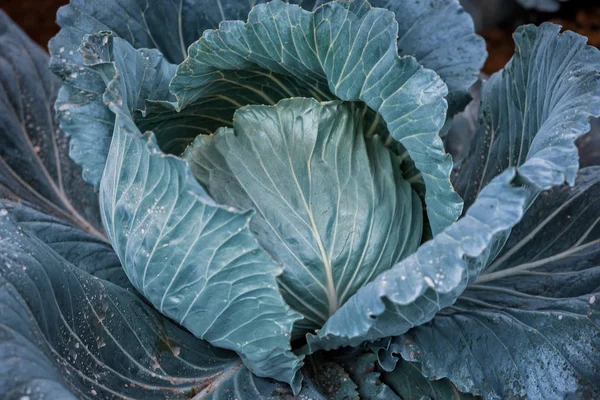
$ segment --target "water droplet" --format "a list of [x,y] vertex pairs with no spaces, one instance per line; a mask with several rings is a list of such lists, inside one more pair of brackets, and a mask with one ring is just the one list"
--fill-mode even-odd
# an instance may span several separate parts
[[424,276],[424,279],[428,286],[432,288],[434,287],[434,284],[431,278],[426,276],[425,278]]

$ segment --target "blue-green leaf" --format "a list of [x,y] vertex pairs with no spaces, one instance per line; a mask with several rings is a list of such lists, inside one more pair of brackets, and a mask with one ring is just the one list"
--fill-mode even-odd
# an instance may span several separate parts
[[[542,189],[568,181],[572,184],[578,168],[578,150],[573,144],[576,138],[590,129],[589,116],[600,116],[600,74],[597,69],[600,62],[600,50],[585,45],[587,39],[568,30],[559,35],[560,26],[545,23],[538,28],[530,25],[519,28],[514,36],[517,52],[504,70],[493,75],[483,88],[480,118],[484,121],[473,141],[470,153],[455,182],[457,190],[462,196],[467,206],[472,204],[480,190],[495,176],[509,166],[520,166],[519,171],[522,179]],[[522,166],[527,161],[528,166]]]
[[[241,21],[224,21],[218,30],[209,30],[189,48],[190,55],[178,68],[170,90],[177,96],[179,108],[184,108],[210,94],[218,87],[222,76],[241,71],[259,71],[267,75],[290,76],[321,97],[329,98],[327,91],[344,101],[363,101],[384,120],[392,137],[404,146],[420,171],[427,187],[425,197],[430,224],[435,234],[454,221],[463,206],[449,182],[451,159],[444,151],[438,132],[443,124],[447,107],[443,96],[447,94],[447,87],[433,71],[422,68],[413,57],[398,58],[397,43],[398,26],[392,12],[372,7],[363,0],[326,3],[312,13],[277,0],[256,6],[249,15],[247,24]],[[323,91],[323,82],[328,90]]]
[[[223,20],[244,19],[253,6],[263,0],[241,0],[222,2],[207,0],[179,0],[170,2],[131,0],[116,2],[112,0],[99,6],[76,1],[60,9],[57,18],[62,31],[51,41],[52,69],[64,82],[57,104],[57,109],[61,125],[71,139],[71,157],[83,167],[84,179],[97,186],[105,163],[115,118],[102,101],[106,83],[105,69],[115,68],[124,73],[130,66],[118,57],[103,62],[115,64],[100,67],[82,55],[79,47],[86,34],[108,31],[130,45],[132,49],[148,48],[160,51],[166,61],[157,62],[153,53],[142,54],[142,58],[149,57],[146,68],[140,61],[134,62],[134,69],[161,69],[186,58],[187,46],[200,37],[205,29],[214,28]],[[419,3],[378,0],[373,5],[388,8],[396,14],[400,23],[399,55],[414,55],[421,64],[436,71],[449,86],[450,115],[462,109],[468,98],[467,88],[474,80],[485,57],[484,41],[474,34],[471,18],[460,8],[457,0]],[[160,106],[138,104],[139,109],[151,111],[149,118],[136,118],[141,130],[150,129],[155,133],[162,149],[177,154],[198,134],[214,132],[218,127],[229,125],[237,104],[263,104],[265,99],[252,91],[238,92],[245,89],[250,80],[252,86],[262,86],[261,91],[276,91],[270,95],[272,104],[285,97],[298,96],[324,98],[323,94],[308,90],[287,78],[277,77],[287,86],[287,90],[277,94],[277,85],[265,74],[239,72],[220,82],[219,94],[214,92],[194,107],[188,107],[180,114]],[[325,2],[320,0],[293,0],[305,9],[314,10]],[[161,130],[174,141],[161,141]],[[222,96],[237,98],[235,103],[224,101]],[[142,91],[138,96],[143,104],[147,94]],[[169,100],[169,95],[155,96],[159,100]],[[143,74],[133,74],[133,79],[142,80]],[[125,13],[127,19],[114,18]],[[133,87],[137,83],[125,83]]]
[[398,361],[398,365],[391,371],[381,373],[381,379],[386,385],[394,390],[404,400],[421,400],[424,398],[428,400],[473,400],[473,395],[462,393],[447,379],[429,380],[422,375],[418,363],[403,361]]
[[61,46],[52,60],[53,70],[62,77],[64,83],[60,90],[55,106],[61,127],[70,137],[70,157],[83,168],[83,176],[86,181],[94,185],[98,184],[105,166],[114,124],[114,116],[106,105],[104,95],[109,84],[117,87],[124,104],[132,114],[139,110],[142,115],[146,112],[146,100],[170,100],[168,84],[175,71],[175,65],[169,64],[157,49],[143,49],[137,50],[126,41],[107,32],[85,36],[80,48],[76,50],[81,60],[75,64],[59,58],[68,50]]
[[162,153],[151,133],[141,135],[118,91],[119,85],[109,85],[110,90],[105,97],[110,100],[109,106],[116,115],[114,132],[107,163],[100,187],[100,201],[103,220],[107,234],[133,286],[160,311],[187,328],[197,336],[221,347],[237,351],[247,366],[257,375],[271,377],[291,384],[296,393],[299,389],[301,360],[290,351],[290,336],[293,324],[300,316],[286,305],[279,292],[276,280],[282,269],[261,249],[248,226],[253,213],[217,205],[196,181],[184,160]]
[[446,150],[452,155],[455,166],[454,175],[458,173],[461,165],[470,150],[473,139],[478,129],[478,113],[481,100],[481,94],[482,82],[480,79],[468,90],[473,99],[467,106],[463,112],[459,113],[453,117],[451,123],[446,123],[447,132],[445,132],[444,139]]
[[[160,75],[164,66],[181,62],[187,55],[187,47],[201,36],[204,30],[217,27],[219,22],[226,19],[237,19],[245,17],[256,1],[252,0],[215,1],[211,0],[110,0],[95,4],[84,0],[73,0],[57,12],[57,23],[62,29],[49,43],[52,70],[62,79],[63,83],[56,105],[57,112],[61,127],[69,136],[71,146],[70,155],[83,169],[83,175],[86,181],[97,186],[102,176],[114,124],[114,116],[105,105],[102,98],[107,83],[103,74],[105,68],[92,68],[93,62],[86,60],[79,48],[86,34],[95,34],[101,31],[109,31],[129,46],[119,45],[124,48],[141,49],[141,59],[133,58],[102,60],[115,63],[113,67],[130,76],[123,79],[134,78],[139,82],[126,82],[130,86],[137,85],[144,87],[146,78],[142,72]],[[164,77],[165,88],[173,74]],[[144,92],[140,92],[140,102],[146,100]],[[162,96],[158,100],[169,100]]]
[[434,70],[448,86],[449,92],[447,98],[449,104],[448,115],[450,117],[463,110],[471,98],[468,89],[476,81],[487,55],[484,39],[475,34],[473,21],[470,15],[463,9],[458,0],[436,0],[414,1],[380,0],[369,0],[374,7],[385,8],[395,13],[398,24],[398,52],[400,56],[414,56],[420,64],[427,68]]
[[97,195],[81,178],[81,170],[67,157],[68,147],[65,136],[58,128],[54,118],[53,105],[60,83],[48,70],[48,56],[21,31],[4,13],[0,11],[0,197],[19,202],[26,202],[48,214],[56,216],[88,232],[101,240],[106,240],[101,227]]
[[275,106],[250,106],[237,110],[234,119],[234,128],[220,130],[214,136],[200,135],[186,153],[196,177],[217,201],[244,210],[254,208],[257,212],[250,225],[264,249],[285,267],[279,283],[286,302],[303,315],[305,319],[296,325],[296,336],[317,329],[358,289],[395,263],[415,251],[421,240],[423,217],[421,200],[401,174],[398,158],[386,148],[378,135],[367,139],[363,131],[362,112],[350,103],[332,102],[320,103],[313,99],[290,99],[281,101]]
[[[132,58],[125,60],[117,58],[103,61],[116,63],[112,66],[125,74],[129,68],[135,73],[142,69],[154,74],[165,65],[173,65],[182,61],[187,55],[187,47],[201,36],[206,29],[216,28],[221,21],[245,18],[252,7],[256,4],[257,0],[110,0],[99,3],[90,3],[84,0],[71,0],[69,4],[59,9],[56,20],[61,30],[49,43],[52,71],[62,79],[63,83],[56,106],[61,128],[66,132],[70,139],[71,148],[70,155],[83,169],[85,181],[97,186],[102,176],[114,124],[114,117],[103,102],[102,96],[107,83],[102,70],[112,67],[94,68],[81,52],[79,48],[86,34],[96,34],[101,31],[111,32],[130,47],[141,51],[142,61]],[[143,80],[147,80],[142,73],[132,76],[139,81],[127,84],[144,86]],[[313,2],[299,0],[307,7],[313,7]],[[139,99],[142,103],[146,98],[142,92]],[[167,96],[156,99],[168,100]],[[167,83],[172,75],[165,77]],[[150,57],[144,64],[144,57]]]
[[[512,143],[509,138],[523,138],[523,148],[518,157],[509,151],[510,160],[520,160],[515,171],[512,161],[481,190],[466,215],[432,240],[424,244],[412,255],[378,277],[360,290],[330,318],[319,333],[308,340],[313,349],[329,349],[402,334],[412,327],[429,321],[440,310],[454,303],[470,281],[474,280],[500,249],[510,230],[522,217],[527,206],[541,190],[571,180],[578,168],[577,149],[573,141],[589,128],[588,116],[600,114],[600,74],[593,69],[600,57],[600,50],[585,46],[581,37],[569,31],[558,36],[558,27],[547,23],[539,28],[529,26],[522,28],[516,36],[518,45],[523,40],[531,46],[522,46],[505,71],[497,74],[487,84],[483,94],[483,106],[498,105],[499,98],[503,107],[492,108],[495,116],[487,120],[488,124],[502,121],[499,143]],[[533,94],[523,99],[517,93],[514,98],[509,96],[510,90],[521,90],[524,85],[514,85],[513,80],[532,70],[540,70],[539,74],[532,74],[532,84],[535,89],[548,77],[553,77],[553,86],[557,92],[543,91],[561,104],[554,114],[550,114],[552,101]],[[530,117],[530,113],[537,110],[549,120]],[[570,72],[563,70],[569,65],[578,67]],[[565,57],[565,52],[575,52],[574,57]],[[530,118],[519,118],[520,113]]]
[[[0,209],[0,396],[4,399],[89,399],[106,398],[173,399],[185,398],[258,400],[277,395],[286,398],[292,395],[291,390],[281,384],[253,376],[235,353],[213,347],[170,321],[133,294],[109,282],[91,276],[83,271],[90,268],[75,267],[37,238],[15,224],[5,209]],[[302,393],[306,398],[324,400],[323,396],[311,384],[305,383]]]
[[337,360],[348,372],[351,378],[356,384],[361,397],[360,398],[364,400],[409,400],[404,397],[400,397],[385,383],[381,381],[381,373],[376,370],[377,358],[375,354],[370,352],[357,356],[353,354],[352,350],[347,349],[347,357],[342,357],[342,360]]
[[431,320],[439,310],[452,304],[467,285],[487,263],[491,246],[497,236],[508,230],[520,220],[531,193],[527,188],[513,187],[516,174],[515,169],[508,169],[484,188],[465,216],[428,242],[422,244],[415,253],[381,274],[373,281],[360,289],[332,316],[318,333],[308,338],[312,350],[323,349],[327,350],[345,346],[355,346],[365,341],[371,341],[404,333],[413,327]]
[[108,242],[99,239],[93,235],[71,225],[65,221],[43,213],[25,205],[0,200],[0,205],[7,209],[19,227],[34,235],[59,255],[71,264],[84,270],[89,274],[134,291],[125,273],[117,256]]
[[[68,51],[76,51],[85,34],[92,34],[101,31],[110,31],[127,41],[136,49],[146,48],[159,50],[170,63],[180,63],[187,55],[187,47],[201,36],[204,30],[217,27],[218,23],[227,19],[239,19],[245,17],[255,2],[254,0],[211,1],[205,0],[172,0],[168,1],[156,0],[108,0],[101,3],[91,3],[85,0],[71,0],[69,4],[59,9],[57,16],[57,21],[62,30],[52,41],[50,46],[53,56],[73,61],[80,60],[79,56]],[[65,52],[59,51],[62,46]]]
[[600,168],[583,169],[574,189],[565,185],[539,195],[521,222],[513,230],[501,254],[469,287],[456,303],[437,316],[429,323],[414,329],[396,339],[394,351],[406,359],[420,361],[425,376],[448,377],[462,390],[482,395],[486,398],[504,398],[508,396],[539,398],[596,398],[600,393],[600,352],[600,247]]

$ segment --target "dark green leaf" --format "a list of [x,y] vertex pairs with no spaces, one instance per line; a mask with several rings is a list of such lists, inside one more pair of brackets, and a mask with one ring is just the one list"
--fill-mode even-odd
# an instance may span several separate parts
[[445,310],[429,323],[414,329],[396,340],[396,351],[406,359],[420,361],[425,376],[448,377],[462,390],[480,394],[487,398],[523,397],[542,398],[596,398],[600,393],[600,308],[600,167],[584,169],[574,188],[565,185],[540,194],[523,219],[513,230],[500,256],[470,286],[454,305]]
[[391,371],[382,373],[382,381],[400,395],[403,400],[420,400],[424,398],[434,400],[473,400],[473,395],[461,393],[448,379],[429,380],[421,374],[418,363],[414,363],[405,361],[398,361],[398,365]]
[[100,223],[97,194],[81,180],[81,170],[67,157],[68,147],[65,136],[58,128],[54,119],[53,106],[59,83],[47,68],[48,56],[23,33],[4,13],[0,12],[0,197],[19,202],[27,202],[46,213],[60,218],[88,232],[98,239],[106,241]]
[[[353,381],[356,382],[362,400],[401,400],[401,398],[385,383],[381,381],[381,373],[377,371],[376,367],[377,361],[377,356],[369,352],[357,357],[349,357],[342,364],[349,373]],[[348,353],[352,354],[352,350],[347,350]],[[403,397],[402,400],[409,400]]]
[[89,274],[131,290],[133,289],[122,267],[118,257],[114,252],[110,244],[69,224],[65,221],[43,213],[21,204],[0,201],[0,206],[4,206],[11,214],[18,226],[34,235],[72,265],[82,269]]
[[420,64],[427,68],[434,70],[448,86],[449,92],[447,97],[449,105],[448,116],[451,117],[465,108],[471,98],[468,91],[469,87],[475,82],[486,58],[485,41],[475,33],[472,19],[463,9],[458,0],[427,0],[421,1],[369,0],[374,7],[386,8],[394,13],[399,26],[398,39],[398,52],[400,56],[414,56]]
[[[558,36],[558,26],[545,24],[538,28],[531,26],[521,28],[517,37],[535,46],[523,47],[507,67],[507,71],[496,75],[483,94],[483,104],[494,104],[499,98],[494,89],[519,90],[524,87],[513,85],[514,72],[536,68],[544,60],[559,70],[557,74],[547,70],[532,77],[535,82],[547,76],[554,77],[557,93],[545,91],[562,104],[561,112],[549,115],[548,101],[542,96],[528,97],[528,103],[514,101],[510,107],[494,109],[498,115],[493,121],[500,119],[510,126],[514,123],[523,128],[518,117],[519,105],[527,105],[524,114],[528,117],[531,110],[540,110],[548,119],[537,134],[536,118],[525,118],[528,126],[518,131],[506,130],[500,143],[505,143],[507,136],[519,134],[532,140],[527,155],[520,161],[516,170],[509,165],[479,192],[477,199],[462,218],[432,240],[424,244],[412,255],[362,288],[332,316],[317,335],[308,339],[313,349],[330,349],[401,334],[413,327],[431,320],[438,311],[454,303],[458,297],[496,255],[513,226],[520,220],[531,201],[541,190],[571,180],[578,168],[577,149],[573,141],[588,129],[590,113],[600,113],[600,74],[593,70],[595,61],[600,59],[600,50],[583,46],[583,38],[569,31]],[[578,68],[569,74],[562,70],[573,61]],[[565,52],[576,52],[576,57],[565,58]],[[537,57],[540,48],[544,48],[543,57]]]
[[[113,284],[91,276],[63,259],[40,240],[17,227],[4,209],[0,209],[0,394],[3,399],[87,399],[110,398],[161,399],[191,398],[256,400],[278,395],[284,398],[291,396],[290,391],[281,385],[255,377],[246,369],[235,353],[212,347],[171,322],[131,293]],[[324,399],[313,387],[307,385],[302,394],[311,399]]]
[[[455,182],[456,187],[468,206],[472,204],[480,190],[496,175],[510,166],[520,166],[519,171],[522,179],[544,190],[564,182],[573,183],[578,167],[578,150],[573,144],[576,138],[590,129],[589,116],[600,116],[600,73],[597,69],[600,62],[600,50],[586,45],[586,38],[569,31],[559,34],[560,26],[545,23],[540,28],[530,25],[519,28],[515,34],[516,53],[504,70],[493,75],[483,88],[481,108],[479,112],[483,122],[473,141],[470,153]],[[528,166],[522,166],[527,160]]]

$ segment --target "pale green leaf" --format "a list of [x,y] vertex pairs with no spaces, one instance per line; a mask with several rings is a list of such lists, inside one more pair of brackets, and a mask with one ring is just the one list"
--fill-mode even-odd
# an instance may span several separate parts
[[162,154],[151,133],[142,136],[116,91],[105,96],[115,101],[109,106],[116,115],[116,124],[108,159],[100,187],[100,202],[104,225],[108,236],[133,286],[161,312],[181,324],[197,336],[217,346],[237,351],[246,365],[257,375],[271,377],[291,384],[296,394],[300,387],[301,377],[298,371],[303,363],[290,350],[290,336],[293,324],[300,316],[288,308],[278,290],[276,278],[283,271],[258,245],[248,226],[253,214],[217,205],[194,179],[186,163],[178,157]]
[[236,111],[233,129],[221,129],[213,136],[200,135],[184,156],[190,163],[195,176],[218,202],[234,206],[240,210],[255,209],[257,214],[249,225],[266,251],[285,267],[279,283],[286,302],[303,315],[305,320],[297,323],[296,335],[319,328],[358,289],[397,262],[415,251],[421,240],[423,214],[421,201],[401,172],[398,158],[385,147],[378,135],[367,139],[363,133],[362,112],[349,103],[333,102],[320,103],[313,99],[281,100],[276,106],[249,106]]

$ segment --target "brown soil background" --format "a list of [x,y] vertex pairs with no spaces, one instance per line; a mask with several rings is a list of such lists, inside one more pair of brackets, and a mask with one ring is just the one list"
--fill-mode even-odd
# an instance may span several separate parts
[[[490,74],[502,68],[512,55],[514,50],[512,38],[512,33],[517,26],[526,23],[534,23],[538,24],[544,21],[550,21],[561,24],[566,29],[573,30],[589,38],[589,44],[600,48],[600,6],[597,0],[572,0],[562,5],[559,12],[551,14],[530,11],[518,9],[509,17],[507,22],[496,28],[481,32],[487,43],[489,56],[483,70],[485,74]],[[29,36],[43,47],[46,48],[48,40],[57,33],[58,29],[55,23],[56,12],[59,7],[68,3],[68,0],[1,0],[1,8],[26,31]],[[594,2],[598,5],[590,5]]]
[[570,2],[564,3],[559,11],[555,13],[540,13],[519,9],[509,18],[507,22],[496,28],[480,32],[487,42],[488,58],[482,72],[489,75],[503,68],[514,52],[514,43],[512,39],[512,32],[520,25],[527,23],[539,24],[543,22],[548,21],[562,25],[564,30],[571,30],[588,37],[588,44],[600,48],[600,0],[571,0]]

